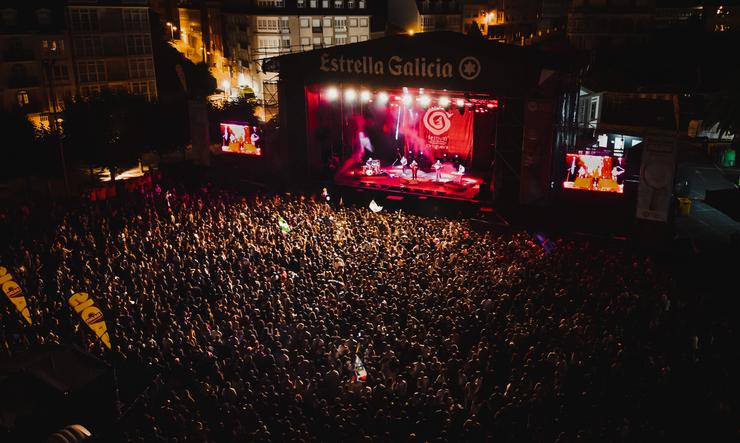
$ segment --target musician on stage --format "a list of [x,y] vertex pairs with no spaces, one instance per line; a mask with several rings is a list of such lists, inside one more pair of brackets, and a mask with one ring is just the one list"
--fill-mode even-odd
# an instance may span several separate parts
[[435,170],[435,181],[439,182],[440,180],[441,182],[441,174],[442,164],[439,159],[438,159],[434,165],[432,166]]
[[460,183],[462,183],[462,178],[465,172],[465,168],[461,163],[458,168],[459,180]]
[[402,175],[405,175],[405,173],[408,162],[407,158],[405,156],[401,156],[400,163],[402,167]]
[[416,161],[417,160],[412,160],[410,167],[412,174],[412,180],[417,180],[417,177],[418,165]]

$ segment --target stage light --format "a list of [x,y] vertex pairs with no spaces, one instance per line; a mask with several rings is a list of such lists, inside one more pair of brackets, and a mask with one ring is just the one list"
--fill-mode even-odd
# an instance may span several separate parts
[[462,99],[457,99],[456,102],[456,106],[459,107],[464,107],[465,103],[466,102]]
[[429,106],[431,101],[430,97],[426,95],[424,95],[419,97],[419,102],[421,106],[425,107],[425,108]]
[[345,100],[349,102],[353,102],[356,99],[357,95],[356,91],[354,89],[350,88],[351,89],[346,89],[344,95]]
[[493,103],[489,103],[485,106],[489,109],[493,109],[495,106]]
[[360,94],[360,98],[363,103],[365,103],[369,101],[371,96],[370,92],[366,90],[362,90]]
[[448,97],[444,96],[439,99],[439,105],[442,107],[448,107],[450,103],[450,99]]
[[326,90],[326,98],[331,101],[333,101],[337,99],[339,95],[338,89],[335,87],[331,87]]
[[406,107],[411,106],[413,102],[413,97],[409,94],[404,94],[403,98],[403,102]]
[[389,98],[388,94],[384,92],[380,92],[377,97],[377,101],[379,105],[384,105],[388,102]]

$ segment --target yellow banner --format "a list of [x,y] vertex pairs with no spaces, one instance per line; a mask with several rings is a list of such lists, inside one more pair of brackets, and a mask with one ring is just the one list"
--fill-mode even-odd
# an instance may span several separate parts
[[68,301],[69,305],[80,315],[82,319],[87,325],[97,336],[107,348],[111,349],[111,344],[106,323],[105,323],[102,311],[97,307],[92,299],[87,293],[81,292],[72,295]]
[[8,298],[27,322],[32,326],[32,321],[26,300],[19,285],[5,267],[0,266],[0,287],[2,291]]

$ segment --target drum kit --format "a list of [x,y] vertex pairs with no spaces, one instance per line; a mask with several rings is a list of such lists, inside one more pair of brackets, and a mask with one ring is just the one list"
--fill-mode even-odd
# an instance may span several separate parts
[[368,162],[363,166],[363,173],[368,176],[380,175],[381,171],[380,160],[372,160]]

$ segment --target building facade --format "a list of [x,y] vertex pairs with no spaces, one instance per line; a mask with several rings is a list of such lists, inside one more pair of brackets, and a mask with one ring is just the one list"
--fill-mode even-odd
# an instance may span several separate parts
[[459,32],[463,32],[463,2],[458,0],[421,0],[417,2],[419,14],[419,19],[417,32],[448,31]]
[[69,0],[67,8],[67,27],[72,45],[77,91],[82,96],[98,93],[104,89],[127,92],[155,99],[157,95],[148,4],[144,0],[131,0],[88,2]]
[[568,15],[567,34],[572,44],[578,48],[588,50],[615,47],[624,47],[644,45],[649,41],[655,7],[653,0],[574,0]]
[[277,106],[277,73],[263,69],[263,62],[267,59],[278,55],[365,41],[370,38],[371,18],[366,0],[255,0],[246,6],[227,2],[224,10],[225,36],[225,46],[231,70],[231,96],[242,91],[251,91],[264,103],[266,118],[270,116],[270,108]]
[[28,115],[35,125],[48,127],[54,113],[60,111],[65,99],[75,94],[75,79],[69,41],[64,30],[64,8],[50,4],[46,7],[26,6],[18,4],[14,7],[0,8],[0,47],[2,63],[0,63],[0,96],[3,109],[19,109]]

